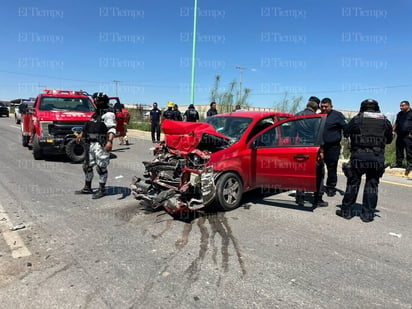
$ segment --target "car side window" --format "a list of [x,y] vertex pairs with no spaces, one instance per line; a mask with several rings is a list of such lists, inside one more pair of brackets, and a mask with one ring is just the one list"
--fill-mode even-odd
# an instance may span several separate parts
[[257,134],[267,128],[274,124],[275,122],[272,116],[271,118],[266,118],[261,120],[257,123],[256,124],[248,135],[247,140],[248,141],[252,138]]
[[255,144],[257,148],[272,147],[277,147],[300,146],[304,145],[307,146],[318,146],[319,142],[319,132],[322,119],[320,116],[316,118],[306,118],[289,121],[270,129],[257,137]]
[[272,128],[262,134],[257,138],[255,143],[257,147],[261,148],[264,147],[273,147],[277,146],[279,141],[278,138],[278,129],[279,128],[276,127]]

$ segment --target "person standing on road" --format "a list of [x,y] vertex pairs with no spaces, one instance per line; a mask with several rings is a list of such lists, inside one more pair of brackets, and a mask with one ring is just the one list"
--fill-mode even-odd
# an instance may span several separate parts
[[321,113],[327,114],[323,136],[324,163],[325,162],[327,169],[326,192],[329,197],[336,195],[337,175],[337,169],[341,148],[342,131],[346,128],[347,124],[344,115],[340,112],[333,109],[331,98],[325,98],[321,100]]
[[130,121],[130,115],[128,111],[125,108],[124,104],[120,104],[121,116],[120,120],[123,120],[124,135],[119,137],[119,145],[123,145],[124,144],[129,145],[129,142],[127,134],[127,127]]
[[211,102],[210,104],[210,108],[207,112],[206,116],[209,117],[211,117],[217,115],[218,113],[216,106],[216,102]]
[[116,132],[116,120],[114,112],[109,109],[109,99],[107,95],[101,92],[97,93],[94,93],[92,97],[96,106],[96,110],[90,120],[85,125],[82,132],[76,137],[76,142],[79,143],[83,137],[86,139],[87,149],[88,149],[85,160],[83,164],[83,169],[85,176],[85,184],[83,188],[75,192],[77,194],[92,194],[93,167],[96,166],[96,170],[99,175],[99,190],[91,196],[94,199],[99,199],[105,195],[105,186],[108,176],[108,172],[107,168],[110,162],[110,153],[112,149],[113,140]]
[[396,143],[396,163],[390,167],[396,167],[401,168],[403,163],[404,157],[404,153],[406,150],[406,159],[407,163],[405,171],[405,176],[409,176],[408,175],[412,169],[412,113],[409,101],[402,101],[400,104],[400,112],[397,114],[395,123],[393,128],[393,132],[397,134]]
[[384,157],[385,145],[391,143],[393,138],[392,131],[392,125],[380,111],[378,102],[372,99],[368,99],[361,102],[360,112],[355,117],[351,119],[344,132],[345,136],[350,137],[351,151],[351,157],[348,165],[343,165],[343,170],[347,179],[346,190],[342,202],[341,209],[336,211],[336,215],[348,219],[353,218],[352,209],[356,201],[361,182],[362,175],[366,173],[366,180],[363,193],[362,209],[360,215],[362,222],[369,222],[373,221],[378,198],[378,188],[379,180],[383,175],[385,170]]
[[160,142],[160,132],[161,112],[158,108],[158,105],[156,101],[155,103],[154,101],[152,110],[150,110],[149,119],[151,126],[151,138],[153,143],[158,142]]
[[190,122],[197,122],[199,119],[199,114],[195,108],[193,104],[190,104],[187,110],[185,111],[184,116],[185,121]]
[[169,101],[167,105],[167,109],[163,112],[163,120],[175,120],[175,113],[173,109],[174,105],[175,104],[171,101]]
[[[324,207],[328,206],[328,203],[322,199],[323,193],[321,188],[324,176],[323,149],[321,148],[317,159],[316,178],[316,192],[314,194],[313,207]],[[297,129],[297,133],[299,137],[299,141],[301,141],[304,143],[313,140],[314,129],[310,122],[307,123],[303,122],[298,122],[299,126]],[[319,108],[319,104],[320,100],[315,96],[310,97],[305,109],[297,113],[295,116],[301,116],[315,114]],[[295,197],[297,204],[303,206],[304,204],[304,191],[297,190]]]
[[178,105],[176,104],[174,104],[173,108],[174,116],[174,120],[179,121],[183,121],[183,118],[181,113],[179,109],[178,110]]

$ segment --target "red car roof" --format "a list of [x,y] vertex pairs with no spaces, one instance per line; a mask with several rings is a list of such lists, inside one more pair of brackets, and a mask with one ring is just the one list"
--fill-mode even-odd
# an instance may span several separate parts
[[252,118],[259,117],[265,117],[269,116],[274,115],[281,117],[291,117],[294,115],[290,113],[281,112],[265,111],[237,111],[233,112],[218,114],[212,117],[225,117],[229,116],[244,117]]

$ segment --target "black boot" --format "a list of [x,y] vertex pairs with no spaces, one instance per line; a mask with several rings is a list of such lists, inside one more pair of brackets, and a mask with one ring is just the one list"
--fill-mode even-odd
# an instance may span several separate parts
[[99,189],[94,195],[93,193],[92,199],[98,199],[103,197],[104,195],[105,197],[105,185],[104,183],[100,183]]
[[75,194],[92,194],[93,192],[91,187],[91,183],[93,182],[89,181],[86,181],[84,186],[81,190],[77,190],[76,189]]
[[323,194],[319,193],[320,192],[315,192],[314,195],[313,207],[315,208],[320,207],[326,207],[328,206],[328,202],[324,201],[322,197]]
[[336,210],[336,215],[348,220],[352,218],[353,218],[352,210],[350,209],[340,209]]

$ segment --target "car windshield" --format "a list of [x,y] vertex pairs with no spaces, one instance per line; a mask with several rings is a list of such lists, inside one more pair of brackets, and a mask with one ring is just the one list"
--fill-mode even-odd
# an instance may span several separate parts
[[252,122],[254,118],[244,117],[236,117],[232,116],[228,117],[221,116],[217,117],[210,117],[206,119],[206,122],[210,124],[214,127],[216,131],[232,139],[233,143],[234,142],[238,141]]
[[43,111],[62,110],[70,111],[91,112],[95,110],[94,106],[89,98],[73,98],[51,97],[43,97],[41,101],[39,109]]
[[4,107],[6,106],[2,103],[0,103],[0,107]]

